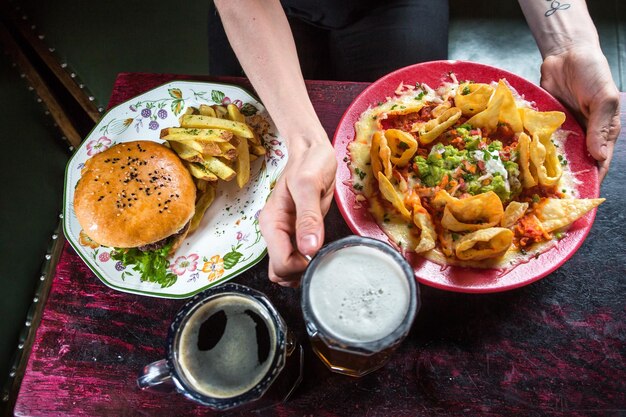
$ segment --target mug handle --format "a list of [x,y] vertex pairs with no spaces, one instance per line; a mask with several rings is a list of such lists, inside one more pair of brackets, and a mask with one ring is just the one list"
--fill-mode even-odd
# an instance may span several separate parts
[[145,389],[171,381],[171,374],[166,360],[163,359],[147,365],[141,370],[137,379],[137,384],[140,389]]

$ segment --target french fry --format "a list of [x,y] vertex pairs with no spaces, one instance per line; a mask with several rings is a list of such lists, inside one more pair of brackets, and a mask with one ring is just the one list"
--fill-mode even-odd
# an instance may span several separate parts
[[235,135],[247,138],[253,138],[254,134],[251,128],[247,124],[235,121],[199,115],[183,115],[180,119],[180,123],[183,128],[215,129],[221,129],[230,131]]
[[210,106],[205,104],[201,104],[198,109],[199,114],[201,115],[213,117],[217,117],[215,110]]
[[209,170],[202,164],[197,163],[193,163],[185,161],[185,164],[192,176],[198,179],[206,181],[217,181],[218,178],[216,174],[215,174]]
[[[199,139],[197,140],[183,140],[179,141],[175,140],[170,140],[167,142],[171,148],[173,144],[178,143],[183,146],[179,146],[180,149],[191,149],[196,152],[202,155],[217,156],[224,154],[218,143],[211,141],[207,141]],[[202,162],[202,156],[201,156],[199,161],[195,162]],[[183,159],[189,159],[181,157]]]
[[[220,149],[221,153],[216,156],[220,156],[230,161],[235,160],[237,157],[238,152],[238,148],[229,143],[219,143],[218,145]],[[238,142],[242,142],[244,141],[240,141]]]
[[265,147],[264,147],[261,145],[253,145],[249,147],[250,151],[250,153],[259,156],[261,156],[265,155],[266,151]]
[[239,188],[243,188],[245,184],[249,181],[250,175],[250,162],[248,146],[248,140],[240,140],[237,149],[237,157],[234,164],[235,170],[237,174],[236,178],[237,184]]
[[228,117],[231,120],[243,123],[245,123],[245,116],[240,112],[238,107],[234,104],[229,104],[226,109],[227,109]]
[[226,181],[232,180],[236,176],[236,172],[229,166],[217,158],[210,156],[206,156],[204,161],[200,164],[209,171],[215,174],[217,177]]
[[197,190],[201,193],[205,191],[207,187],[210,182],[198,178],[194,178],[194,182],[196,185]]
[[202,153],[196,149],[184,143],[180,142],[176,142],[172,141],[173,142],[168,142],[173,150],[176,152],[181,159],[191,162],[202,162],[203,158]]
[[256,132],[253,131],[254,134],[252,138],[247,138],[249,142],[253,145],[261,145],[261,142],[259,136]]
[[236,178],[238,188],[243,188],[250,180],[250,162],[266,154],[266,150],[262,145],[259,135],[247,122],[246,118],[233,103],[226,106],[202,104],[198,107],[189,107],[179,119],[180,127],[163,128],[160,133],[160,138],[166,141],[166,145],[177,153],[193,177],[197,190],[196,211],[191,221],[190,232],[197,229],[206,211],[215,198],[218,179],[229,181]]
[[195,212],[190,222],[189,232],[192,232],[197,229],[206,211],[213,202],[216,195],[216,191],[214,186],[209,185],[204,192],[201,193],[197,199],[195,207]]
[[171,140],[181,141],[188,140],[203,140],[217,142],[227,142],[233,139],[233,132],[228,130],[220,129],[183,128],[166,128],[161,130],[160,134],[160,138],[170,141]]
[[228,114],[228,113],[227,109],[223,106],[219,105],[214,105],[212,106],[216,114],[216,117],[223,119],[226,119]]

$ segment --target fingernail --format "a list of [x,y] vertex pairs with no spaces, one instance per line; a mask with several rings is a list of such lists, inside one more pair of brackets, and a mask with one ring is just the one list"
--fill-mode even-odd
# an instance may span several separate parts
[[308,255],[312,252],[316,250],[318,246],[318,240],[317,236],[313,234],[303,236],[300,240],[301,247],[301,251],[304,255]]
[[608,155],[607,152],[607,146],[605,145],[601,145],[599,152],[600,155],[602,159],[606,159]]

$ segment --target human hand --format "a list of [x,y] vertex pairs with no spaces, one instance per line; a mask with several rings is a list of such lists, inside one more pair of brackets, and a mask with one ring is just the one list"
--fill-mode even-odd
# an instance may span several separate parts
[[616,141],[620,130],[619,107],[619,92],[612,78],[606,58],[598,47],[581,45],[577,45],[560,53],[546,56],[541,68],[541,86],[552,94],[578,115],[586,127],[587,148],[592,157],[598,161],[599,169],[599,182],[603,180],[608,171]]
[[270,280],[284,286],[298,287],[300,274],[306,267],[308,263],[304,255],[313,256],[324,243],[324,229],[323,218],[328,211],[332,200],[337,165],[334,150],[327,138],[321,140],[309,145],[298,144],[289,148],[289,161],[260,215],[260,228],[268,247],[269,259],[269,276]]

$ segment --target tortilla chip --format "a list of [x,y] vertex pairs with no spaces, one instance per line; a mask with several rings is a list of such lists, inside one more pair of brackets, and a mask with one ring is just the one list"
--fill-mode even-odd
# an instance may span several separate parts
[[432,119],[418,127],[419,139],[420,143],[427,144],[431,142],[453,125],[460,118],[462,114],[461,110],[455,107],[452,107],[436,118]]
[[519,112],[522,119],[524,128],[532,135],[537,134],[543,143],[547,142],[555,131],[563,124],[566,118],[565,114],[559,111],[541,112],[526,108],[521,108]]
[[537,217],[545,231],[550,232],[568,226],[605,201],[605,198],[585,199],[568,199],[546,198],[534,209]]
[[444,102],[436,106],[431,112],[432,117],[437,118],[442,115],[449,109],[452,107],[451,102],[449,101],[444,101]]
[[415,253],[420,253],[428,251],[432,249],[436,246],[436,241],[437,235],[430,215],[423,207],[420,202],[413,205],[413,222],[421,231],[419,244],[414,249]]
[[381,162],[381,169],[384,174],[387,178],[391,178],[393,170],[393,167],[391,161],[391,150],[388,145],[385,136],[380,134],[379,150],[378,154]]
[[378,173],[379,188],[383,197],[387,200],[406,218],[411,220],[411,214],[404,204],[403,199],[398,193],[391,182],[389,180],[382,172]]
[[499,224],[503,216],[504,212],[502,202],[495,192],[491,191],[462,199],[454,199],[446,204],[441,224],[446,229],[457,232],[472,231],[489,228]]
[[454,241],[451,232],[444,229],[439,235],[439,241],[441,250],[446,257],[452,257],[454,254]]
[[397,129],[389,129],[384,132],[384,135],[387,140],[388,145],[392,152],[390,158],[392,163],[399,167],[404,167],[409,163],[416,152],[418,145],[416,140],[410,133]]
[[431,201],[431,205],[436,208],[440,208],[444,206],[448,203],[453,202],[457,200],[456,198],[451,196],[446,190],[439,190]]
[[537,133],[533,135],[530,145],[530,155],[531,163],[536,171],[538,183],[545,186],[553,186],[558,183],[562,175],[562,168],[558,156],[556,148],[549,138],[546,142],[541,140]]
[[485,110],[475,115],[467,121],[471,126],[485,128],[491,131],[495,131],[499,123],[505,123],[509,125],[515,133],[519,133],[523,131],[523,127],[522,120],[518,111],[512,92],[503,80],[499,80],[498,85],[489,102]]
[[383,168],[379,153],[380,153],[380,148],[381,134],[378,130],[372,135],[372,139],[370,149],[370,162],[373,175],[374,179],[378,177],[378,173],[382,171]]
[[521,176],[522,184],[524,188],[530,188],[537,185],[537,174],[535,166],[530,162],[530,148],[531,138],[525,133],[520,133],[518,140],[518,146],[519,158],[518,162]]
[[456,242],[455,251],[456,256],[461,260],[480,260],[497,257],[502,255],[508,250],[512,243],[513,233],[510,229],[496,227],[476,231],[463,236]]
[[[486,109],[490,98],[494,91],[493,87],[487,84],[479,83],[469,83],[467,82],[459,85],[454,101],[455,101],[455,106],[461,109],[463,116],[472,116]],[[463,92],[469,92],[466,94]]]
[[507,206],[504,212],[501,222],[501,227],[512,227],[519,219],[523,217],[529,207],[529,203],[525,202],[511,201]]

